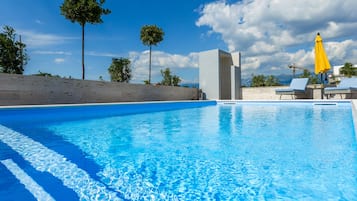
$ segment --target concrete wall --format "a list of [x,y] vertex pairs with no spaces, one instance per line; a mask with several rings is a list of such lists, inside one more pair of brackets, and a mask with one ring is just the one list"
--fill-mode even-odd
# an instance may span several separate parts
[[[275,89],[278,88],[283,88],[281,87],[243,87],[242,90],[242,99],[245,100],[279,100],[279,95],[276,95],[275,93]],[[289,95],[287,98],[289,98],[291,99]]]
[[140,84],[133,84],[97,81],[79,80],[37,76],[29,76],[5,74],[0,73],[0,105],[12,105],[35,104],[51,104],[74,103],[90,103],[134,101],[157,101],[180,100],[193,100],[198,99],[198,89],[192,88],[161,86],[155,86]]
[[[280,99],[280,95],[275,95],[275,90],[279,88],[286,88],[289,86],[276,86],[272,87],[246,87],[242,88],[243,100],[278,100]],[[314,89],[314,86],[308,86],[307,90],[305,95],[300,95],[296,97],[292,97],[291,95],[282,95],[281,100],[302,99],[320,99],[321,97],[321,89]]]
[[221,51],[219,51],[219,56],[218,54],[219,62],[219,67],[218,65],[219,71],[219,77],[220,85],[219,83],[220,91],[220,99],[224,99],[229,100],[231,99],[231,66],[233,65],[231,55],[225,52]]
[[[279,100],[280,96],[275,94],[275,89],[280,88],[287,88],[287,86],[279,86],[277,87],[244,87],[242,88],[243,100]],[[294,98],[301,99],[321,99],[321,90],[320,85],[308,85],[307,87],[306,94],[301,96],[296,97]],[[332,97],[327,98],[330,99],[334,100],[345,99],[357,99],[357,94],[352,94],[354,95],[348,94],[349,95],[342,94],[342,96],[338,94]],[[283,95],[280,100],[291,100],[293,96],[289,95]],[[326,97],[323,98],[326,99]]]

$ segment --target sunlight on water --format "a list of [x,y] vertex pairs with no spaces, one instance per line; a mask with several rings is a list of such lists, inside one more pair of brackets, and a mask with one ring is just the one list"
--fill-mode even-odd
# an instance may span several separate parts
[[65,122],[48,125],[47,129],[78,147],[103,168],[98,174],[102,181],[127,199],[136,200],[197,200],[201,199],[234,200],[357,200],[357,149],[350,107],[344,106],[314,106],[310,104],[292,105],[254,105],[221,105],[208,107],[131,115],[79,121]]

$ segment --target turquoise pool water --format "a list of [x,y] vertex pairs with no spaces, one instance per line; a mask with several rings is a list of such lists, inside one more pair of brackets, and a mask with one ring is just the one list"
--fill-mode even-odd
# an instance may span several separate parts
[[[210,104],[201,105],[182,105],[178,107],[170,105],[136,105],[134,112],[132,106],[103,108],[99,107],[77,108],[66,111],[54,109],[11,110],[2,111],[8,118],[0,118],[0,161],[0,177],[0,197],[16,193],[26,198],[34,197],[32,193],[11,173],[13,161],[43,188],[43,193],[38,196],[50,196],[55,200],[62,197],[68,200],[251,200],[357,200],[357,147],[353,123],[351,106],[349,102],[327,105],[314,104],[314,102],[268,103]],[[18,114],[27,114],[31,117],[16,121]]]

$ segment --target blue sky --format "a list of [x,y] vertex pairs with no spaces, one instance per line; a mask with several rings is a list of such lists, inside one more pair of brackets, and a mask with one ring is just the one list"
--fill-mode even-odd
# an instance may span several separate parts
[[[158,45],[153,47],[153,64],[152,81],[158,83],[161,79],[160,70],[168,67],[175,74],[181,77],[184,83],[198,82],[198,52],[212,49],[221,49],[229,52],[240,51],[242,55],[242,69],[243,77],[249,77],[253,74],[292,74],[287,65],[293,64],[313,70],[313,53],[314,39],[317,32],[321,33],[331,65],[341,65],[347,62],[357,63],[357,14],[354,10],[357,6],[357,1],[353,0],[338,1],[332,0],[278,0],[274,1],[262,0],[225,1],[203,0],[149,0],[145,1],[137,0],[126,1],[120,0],[106,0],[104,7],[109,9],[113,12],[103,18],[104,23],[95,25],[87,24],[85,31],[85,55],[86,79],[98,80],[101,75],[105,80],[109,80],[108,68],[113,57],[123,57],[128,58],[132,61],[133,76],[132,83],[141,83],[148,78],[148,47],[144,46],[140,40],[140,30],[143,25],[154,24],[162,28],[165,33],[164,40]],[[72,23],[60,15],[60,6],[63,0],[2,0],[0,22],[1,26],[8,25],[13,27],[27,46],[27,52],[30,58],[25,68],[25,74],[33,74],[39,71],[67,77],[81,78],[81,27],[76,23]]]

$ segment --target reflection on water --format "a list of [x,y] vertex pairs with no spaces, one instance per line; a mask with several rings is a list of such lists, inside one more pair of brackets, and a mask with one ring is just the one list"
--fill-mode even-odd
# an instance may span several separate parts
[[104,183],[123,195],[126,199],[137,200],[271,200],[277,199],[288,200],[339,200],[357,200],[357,177],[356,173],[357,165],[356,143],[353,130],[350,107],[313,107],[309,104],[296,106],[284,105],[251,104],[253,105],[223,105],[199,108],[122,116],[49,125],[48,130],[61,136],[78,147],[101,166],[102,170],[98,174]]

